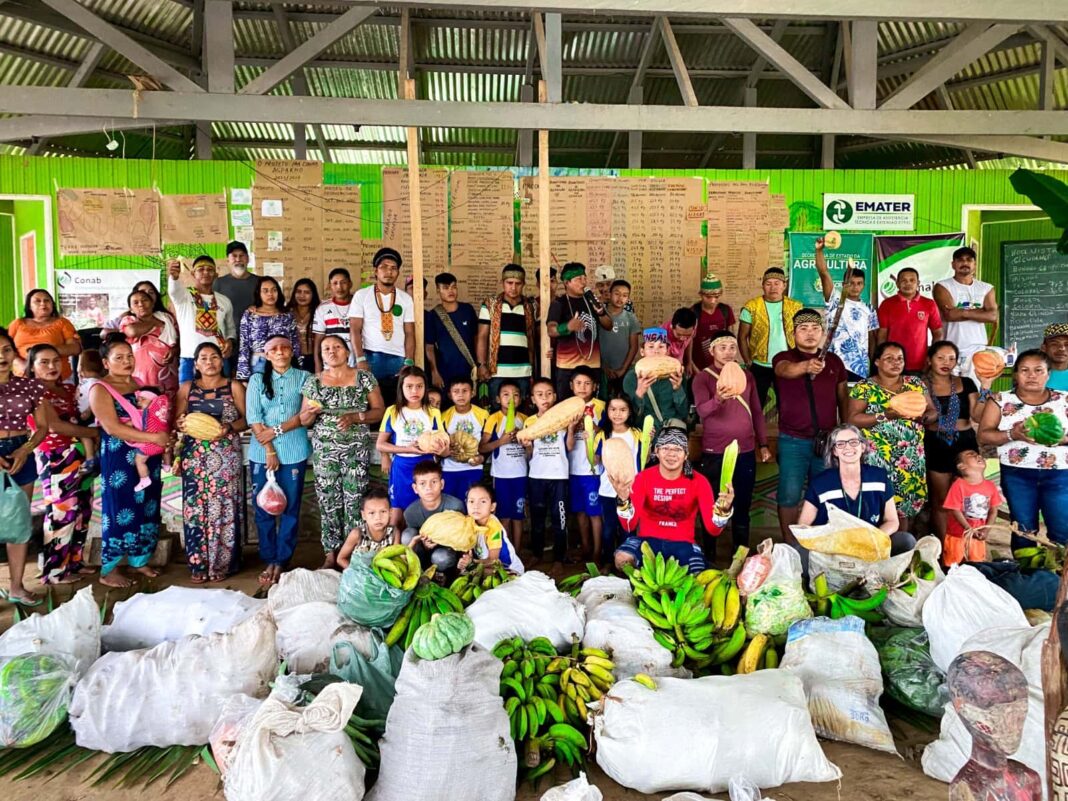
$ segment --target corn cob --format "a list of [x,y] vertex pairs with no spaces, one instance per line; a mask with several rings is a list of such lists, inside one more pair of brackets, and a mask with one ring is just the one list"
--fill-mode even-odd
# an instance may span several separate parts
[[739,451],[739,445],[737,439],[734,439],[724,450],[719,483],[719,491],[721,494],[732,481]]
[[583,420],[584,426],[586,454],[592,471],[596,472],[596,430],[594,424],[592,415],[588,414],[584,414]]
[[512,433],[515,429],[515,402],[513,397],[509,402],[504,425],[504,433]]
[[651,449],[652,434],[654,426],[654,419],[651,415],[647,415],[644,420],[640,442],[640,465],[642,470],[646,467]]

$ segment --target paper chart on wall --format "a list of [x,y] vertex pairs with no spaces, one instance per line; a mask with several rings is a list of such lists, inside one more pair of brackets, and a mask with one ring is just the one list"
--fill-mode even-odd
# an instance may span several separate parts
[[323,202],[322,243],[323,274],[324,280],[331,269],[341,266],[346,268],[355,276],[360,272],[363,255],[360,235],[361,229],[361,195],[359,185],[328,185],[322,187]]
[[[423,239],[423,263],[425,276],[432,276],[445,270],[448,263],[448,173],[445,169],[420,169],[420,204]],[[383,215],[383,242],[401,253],[404,264],[401,271],[404,276],[411,275],[411,251],[409,194],[407,169],[399,168],[382,168]]]
[[215,243],[228,241],[229,230],[225,194],[214,194],[160,195],[159,201],[162,241],[166,243]]
[[116,254],[150,256],[158,256],[161,251],[161,235],[159,209],[159,196],[153,189],[72,189],[62,188],[57,190],[57,211],[61,255],[97,255]]
[[[769,237],[769,215],[770,195],[767,184],[760,182],[709,182],[707,208],[708,238],[708,270],[717,274],[724,286],[722,302],[729,304],[737,313],[743,304],[761,292],[760,278],[770,264]],[[781,252],[774,263],[781,265]]]
[[514,260],[514,179],[509,171],[453,171],[450,176],[450,271],[457,276],[460,298],[475,305],[499,292],[500,274],[503,266]]

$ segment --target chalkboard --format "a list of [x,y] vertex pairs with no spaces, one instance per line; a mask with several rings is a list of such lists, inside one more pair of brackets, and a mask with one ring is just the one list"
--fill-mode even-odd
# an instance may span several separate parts
[[1044,327],[1052,322],[1068,322],[1068,255],[1056,252],[1056,241],[1017,241],[1002,243],[1002,291],[999,303],[1002,313],[1002,341],[1005,347],[1017,343],[1020,350],[1037,347],[1042,343]]

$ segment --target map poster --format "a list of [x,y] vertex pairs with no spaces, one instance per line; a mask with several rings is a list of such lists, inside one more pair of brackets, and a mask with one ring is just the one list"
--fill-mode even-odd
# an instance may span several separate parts
[[126,254],[127,255],[159,256],[161,248],[161,235],[158,194],[153,189],[76,189],[62,188],[57,191],[57,208],[61,256]]

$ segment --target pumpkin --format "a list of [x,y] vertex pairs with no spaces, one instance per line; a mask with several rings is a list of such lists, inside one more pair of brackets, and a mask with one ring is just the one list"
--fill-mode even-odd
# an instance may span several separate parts
[[429,660],[437,660],[459,652],[474,640],[474,624],[464,612],[434,614],[429,621],[418,629],[413,638],[411,648],[420,659]]
[[977,352],[972,355],[972,365],[977,376],[981,379],[993,379],[999,377],[1002,373],[1005,367],[1005,363],[1001,354],[997,351],[990,349],[986,349]]
[[634,365],[635,373],[638,378],[649,377],[657,379],[683,374],[683,367],[680,361],[670,356],[649,356],[639,359]]
[[718,378],[718,390],[726,397],[736,397],[744,394],[747,388],[748,380],[746,374],[737,362],[729,361],[723,367]]
[[636,463],[635,454],[622,438],[609,438],[604,441],[602,448],[602,463],[611,485],[621,497],[628,497],[636,475]]
[[449,450],[451,446],[451,440],[449,435],[442,431],[424,432],[418,436],[416,443],[417,448],[424,453],[432,454],[440,456],[445,455]]
[[545,412],[537,416],[533,424],[524,426],[517,434],[518,441],[524,445],[566,429],[574,422],[582,417],[586,409],[586,402],[582,399],[574,396],[557,403]]
[[467,462],[478,455],[478,440],[473,436],[467,432],[458,430],[452,434],[450,438],[451,444],[451,454],[453,459],[460,462]]
[[888,406],[904,418],[913,419],[921,417],[927,409],[927,403],[925,395],[921,392],[913,391],[905,391],[891,397]]
[[1064,427],[1060,419],[1054,414],[1050,412],[1037,412],[1028,418],[1024,424],[1025,431],[1037,444],[1048,446],[1059,445],[1064,438],[1065,434]]
[[436,545],[444,546],[463,553],[474,548],[479,530],[473,518],[456,511],[443,511],[434,514],[427,518],[419,530],[420,535]]

